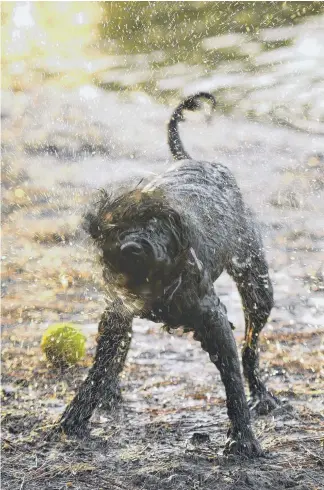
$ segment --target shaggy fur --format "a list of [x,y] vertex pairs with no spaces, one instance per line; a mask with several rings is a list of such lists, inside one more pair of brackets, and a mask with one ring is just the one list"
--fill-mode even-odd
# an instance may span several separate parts
[[228,414],[231,424],[225,453],[243,453],[249,456],[260,455],[262,451],[251,430],[249,409],[244,391],[237,350],[225,307],[216,295],[213,284],[225,269],[236,283],[242,299],[246,324],[245,341],[242,354],[244,376],[248,380],[253,408],[260,413],[266,413],[277,406],[277,400],[267,390],[259,376],[257,343],[259,334],[265,324],[273,304],[272,289],[259,232],[250,212],[245,205],[232,173],[220,163],[194,161],[184,150],[178,132],[178,123],[184,120],[183,110],[197,110],[204,98],[215,107],[215,99],[211,94],[201,93],[188,98],[177,107],[170,120],[168,128],[169,145],[174,158],[180,162],[144,187],[122,195],[114,200],[104,191],[93,211],[86,216],[85,225],[100,250],[110,304],[102,317],[99,327],[100,335],[94,364],[75,398],[62,416],[60,427],[67,433],[81,433],[102,397],[109,401],[115,396],[118,375],[122,369],[130,343],[132,318],[136,315],[166,324],[169,330],[183,325],[187,331],[192,331],[219,370],[226,390]]

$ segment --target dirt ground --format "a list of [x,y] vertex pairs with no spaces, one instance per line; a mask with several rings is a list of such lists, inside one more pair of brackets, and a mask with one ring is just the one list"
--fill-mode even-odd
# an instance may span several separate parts
[[[324,488],[324,358],[323,354],[324,312],[324,140],[322,136],[217,115],[209,127],[199,118],[187,123],[182,132],[186,146],[193,155],[221,161],[232,169],[246,199],[261,221],[274,288],[276,303],[261,340],[261,366],[268,385],[277,396],[288,401],[289,406],[253,420],[254,429],[267,455],[251,462],[241,458],[222,456],[228,424],[224,391],[218,374],[206,355],[192,337],[178,332],[171,336],[152,323],[135,320],[132,345],[121,381],[124,403],[110,413],[99,411],[92,418],[90,435],[82,440],[64,438],[47,443],[44,436],[72,397],[91,364],[95,348],[96,324],[104,307],[101,274],[94,251],[79,228],[81,214],[95,190],[101,186],[130,185],[169,166],[165,127],[171,109],[141,93],[115,94],[90,87],[96,95],[90,104],[78,90],[61,93],[45,88],[36,94],[4,93],[2,196],[2,329],[2,488],[10,490],[55,489],[205,489],[312,490]],[[62,373],[47,364],[40,350],[40,337],[49,324],[66,320],[78,324],[87,335],[87,357],[78,365]],[[240,345],[244,327],[239,297],[233,283],[224,274],[215,285],[228,310],[230,319],[236,326],[235,335]],[[206,442],[197,445],[192,437],[193,433],[207,433]]]

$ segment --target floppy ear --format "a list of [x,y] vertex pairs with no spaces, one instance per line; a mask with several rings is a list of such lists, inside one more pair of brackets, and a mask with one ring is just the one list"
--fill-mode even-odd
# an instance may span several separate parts
[[112,199],[110,194],[104,189],[100,189],[98,199],[91,204],[86,212],[83,216],[82,228],[95,240],[96,240],[102,236],[104,231],[102,218],[105,213],[106,209],[110,207]]
[[84,216],[82,224],[82,228],[95,240],[99,238],[102,234],[102,230],[100,225],[100,221],[97,215],[91,212],[87,212]]
[[189,248],[189,241],[188,230],[186,222],[181,215],[173,209],[167,213],[169,220],[169,227],[177,237],[180,245],[181,250],[181,254],[185,253],[186,255]]

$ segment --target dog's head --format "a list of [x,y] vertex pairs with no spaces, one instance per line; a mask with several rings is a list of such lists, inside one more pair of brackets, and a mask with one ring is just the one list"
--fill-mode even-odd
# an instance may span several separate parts
[[85,220],[86,228],[101,250],[103,263],[107,272],[106,276],[108,281],[113,281],[130,292],[146,300],[161,297],[172,283],[179,278],[185,261],[188,248],[188,241],[186,235],[186,227],[179,213],[169,206],[159,190],[150,193],[139,190],[135,190],[113,200],[104,192],[95,211],[88,213]]

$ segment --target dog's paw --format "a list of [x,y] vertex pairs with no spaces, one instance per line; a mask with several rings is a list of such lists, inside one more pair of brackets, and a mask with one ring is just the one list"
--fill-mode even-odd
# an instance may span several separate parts
[[227,439],[224,451],[224,455],[239,455],[244,456],[250,458],[263,456],[264,454],[261,447],[259,443],[253,434],[254,433],[250,430],[243,433],[241,432],[230,431],[229,435]]
[[66,439],[71,437],[84,438],[89,436],[90,430],[87,424],[76,424],[71,421],[67,419],[63,419],[56,424],[47,434],[47,441],[62,441]]
[[57,423],[48,430],[45,435],[44,438],[47,442],[59,442],[63,441],[66,437],[66,435],[63,429],[60,424]]
[[43,440],[47,442],[54,442],[59,441],[62,435],[62,434],[58,429],[58,427],[56,423],[55,425],[51,426],[51,428],[44,431],[43,436]]
[[279,399],[272,394],[272,393],[268,391],[264,391],[256,394],[248,401],[249,407],[251,412],[257,415],[266,415],[277,408],[281,407],[281,403]]

